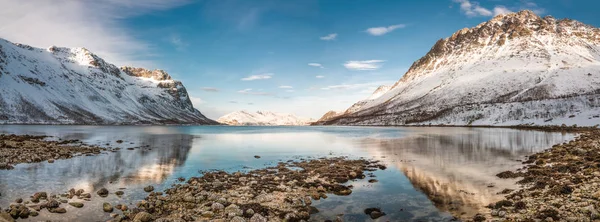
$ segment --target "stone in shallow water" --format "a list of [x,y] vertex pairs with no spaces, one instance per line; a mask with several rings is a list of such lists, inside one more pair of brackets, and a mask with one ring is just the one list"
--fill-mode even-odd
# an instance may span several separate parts
[[106,212],[113,212],[113,208],[111,204],[109,203],[103,203],[103,211]]
[[101,189],[97,191],[97,194],[102,197],[104,197],[108,196],[109,192],[106,188],[101,188]]
[[144,191],[147,192],[152,192],[154,189],[154,187],[150,185],[151,186],[144,187]]
[[69,204],[74,207],[79,208],[83,207],[84,205],[83,203],[79,202],[70,202]]

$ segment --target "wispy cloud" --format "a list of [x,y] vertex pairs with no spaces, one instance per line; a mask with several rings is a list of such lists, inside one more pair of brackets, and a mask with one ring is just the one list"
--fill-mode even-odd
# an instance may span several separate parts
[[347,69],[354,70],[375,70],[379,69],[382,65],[381,63],[385,62],[385,60],[365,60],[363,61],[347,61],[344,65]]
[[318,63],[308,63],[309,66],[317,67],[321,68],[325,68],[324,67],[322,64]]
[[494,16],[511,13],[517,10],[530,10],[539,15],[544,14],[546,9],[540,7],[535,3],[531,1],[527,0],[522,0],[515,4],[509,7],[502,5],[495,5],[491,10],[481,6],[479,2],[467,0],[452,0],[456,3],[460,4],[460,9],[465,15],[469,17],[486,16]]
[[184,42],[178,34],[174,34],[170,37],[169,41],[175,48],[178,51],[182,51],[186,49],[189,45],[188,43]]
[[338,34],[337,33],[333,33],[325,36],[320,37],[321,41],[322,40],[328,41],[335,40]]
[[493,13],[494,11],[494,16],[504,14],[512,13],[513,12],[504,6],[500,5],[495,7],[494,6]]
[[326,77],[322,75],[318,75],[314,77],[320,79],[322,78],[324,78]]
[[388,33],[392,31],[397,29],[406,27],[406,25],[402,24],[396,24],[398,25],[393,25],[385,27],[375,27],[369,28],[366,30],[365,31],[371,35],[376,36],[380,36]]
[[205,101],[198,97],[196,97],[190,96],[190,101],[191,101],[193,106],[196,108],[200,107],[200,105],[205,103]]
[[235,104],[239,103],[236,101],[229,101],[229,103]]
[[284,89],[291,89],[294,87],[286,85],[281,85],[283,86],[279,86],[279,88]]
[[295,92],[295,90],[286,90],[286,92],[291,92],[289,93],[294,92]]
[[268,73],[265,74],[253,75],[240,79],[243,81],[249,81],[258,80],[271,79],[273,75],[274,74]]
[[219,92],[220,90],[218,88],[210,87],[202,87],[201,90],[209,92]]
[[480,6],[478,2],[472,2],[468,0],[455,0],[453,1],[460,4],[460,8],[463,13],[469,17],[482,16],[491,16],[493,15],[492,11],[489,10]]
[[261,95],[265,96],[268,95],[272,95],[271,93],[259,91],[253,91],[253,89],[249,88],[241,90],[240,90],[237,92],[242,94],[249,95]]
[[137,65],[152,66],[147,57],[140,57],[151,53],[151,45],[135,37],[135,34],[121,24],[122,19],[161,10],[166,10],[186,4],[188,0],[165,1],[161,0],[133,1],[110,0],[102,1],[22,1],[0,0],[3,9],[9,9],[10,13],[5,10],[0,15],[0,36],[8,40],[45,48],[52,45],[71,47],[85,47],[112,63],[119,65]]
[[362,93],[371,93],[378,87],[382,85],[386,85],[394,81],[375,81],[373,82],[356,83],[350,84],[342,84],[332,85],[319,88],[322,90],[353,90]]

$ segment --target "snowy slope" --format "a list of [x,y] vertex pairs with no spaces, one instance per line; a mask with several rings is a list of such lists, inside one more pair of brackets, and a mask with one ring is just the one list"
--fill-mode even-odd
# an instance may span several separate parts
[[297,117],[296,115],[292,114],[281,113],[277,113],[266,111],[258,111],[254,113],[246,111],[238,111],[225,115],[216,120],[220,123],[231,125],[268,125],[272,126],[281,125],[308,125],[314,121],[314,119]]
[[173,80],[167,73],[161,70],[152,71],[138,68],[124,67],[120,69],[95,55],[84,48],[65,48],[52,46],[47,49],[42,49],[20,44],[15,44],[0,38],[0,124],[217,124],[212,120],[208,119],[192,106],[186,90],[181,82]]
[[415,62],[403,77],[385,93],[359,102],[347,110],[345,114],[321,124],[384,125],[438,124],[459,125],[517,125],[521,124],[552,125],[568,124],[591,125],[600,124],[600,29],[569,19],[557,20],[549,16],[542,18],[529,11],[521,12],[498,16],[471,29],[465,28],[444,39],[439,40],[425,56]]

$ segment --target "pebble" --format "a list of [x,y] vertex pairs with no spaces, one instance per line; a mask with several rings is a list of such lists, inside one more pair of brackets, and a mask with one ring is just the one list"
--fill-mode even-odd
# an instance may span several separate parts
[[103,203],[103,211],[106,212],[113,212],[113,208],[111,204],[109,203],[105,203],[107,202]]

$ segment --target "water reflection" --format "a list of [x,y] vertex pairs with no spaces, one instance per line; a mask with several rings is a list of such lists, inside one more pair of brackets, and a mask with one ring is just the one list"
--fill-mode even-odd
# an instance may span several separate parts
[[[471,213],[483,206],[498,199],[497,191],[515,186],[513,181],[497,179],[494,174],[509,169],[516,169],[524,156],[572,138],[573,135],[504,129],[464,128],[393,128],[371,127],[225,127],[221,126],[201,127],[190,126],[178,127],[107,127],[85,126],[0,126],[0,133],[8,133],[50,135],[66,139],[79,139],[88,143],[101,144],[121,148],[119,152],[110,152],[97,156],[78,157],[53,163],[20,164],[12,171],[0,171],[0,206],[7,206],[15,198],[28,196],[37,191],[63,192],[71,188],[84,189],[89,192],[105,187],[113,192],[121,188],[127,188],[122,200],[113,195],[86,203],[86,207],[79,209],[68,208],[66,215],[41,215],[34,220],[98,221],[110,219],[109,215],[101,211],[101,203],[105,201],[115,205],[119,203],[135,203],[147,194],[141,190],[143,186],[154,185],[158,191],[168,187],[180,177],[198,176],[198,170],[221,169],[232,171],[262,167],[298,157],[313,157],[347,155],[353,158],[362,157],[380,159],[389,165],[388,170],[374,172],[379,183],[369,183],[365,180],[349,182],[354,186],[352,195],[341,197],[333,196],[313,203],[321,212],[313,216],[315,221],[333,219],[341,213],[345,221],[369,221],[363,210],[370,207],[381,207],[386,214],[380,221],[446,221],[452,219],[452,214]],[[253,155],[261,155],[261,159],[255,159]]]
[[520,165],[520,161],[524,156],[550,147],[555,144],[572,139],[573,135],[530,131],[520,131],[509,129],[457,128],[429,128],[417,130],[412,136],[388,140],[366,139],[362,141],[363,149],[369,152],[374,157],[386,162],[404,174],[414,187],[425,194],[438,209],[458,215],[468,217],[481,210],[485,206],[502,198],[498,193],[507,188],[512,189],[516,188],[515,180],[498,179],[495,174],[507,170],[516,170]]

